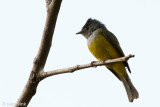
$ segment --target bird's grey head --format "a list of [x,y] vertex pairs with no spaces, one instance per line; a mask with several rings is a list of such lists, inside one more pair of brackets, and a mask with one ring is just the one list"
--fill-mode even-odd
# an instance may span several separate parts
[[76,33],[77,34],[81,34],[86,38],[88,39],[91,34],[96,30],[100,28],[105,29],[106,29],[105,25],[103,24],[99,21],[98,20],[89,18],[85,24],[82,28],[80,32]]

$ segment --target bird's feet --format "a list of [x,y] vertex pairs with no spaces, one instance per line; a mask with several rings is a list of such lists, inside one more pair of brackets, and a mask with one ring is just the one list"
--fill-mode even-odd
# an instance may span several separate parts
[[106,63],[104,62],[110,59],[105,59],[101,61],[104,63]]
[[98,66],[94,66],[94,63],[98,61],[92,61],[91,63],[91,67],[92,66],[96,68]]

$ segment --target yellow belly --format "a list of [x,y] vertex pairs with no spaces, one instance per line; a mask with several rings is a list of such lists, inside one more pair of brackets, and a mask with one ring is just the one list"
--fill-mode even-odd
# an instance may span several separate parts
[[[102,34],[102,30],[100,30],[97,34],[94,40],[93,38],[88,44],[88,47],[91,53],[100,61],[104,60],[117,58],[121,57],[119,53],[116,50],[109,42]],[[126,72],[124,64],[121,62],[117,63],[116,63],[108,65],[105,67],[112,69],[119,74],[125,76],[126,74]]]
[[90,51],[99,61],[103,60],[116,58],[120,57],[120,56],[113,46],[109,43],[107,39],[102,35],[102,32],[99,32],[94,40],[92,40],[92,43],[91,41],[89,45],[88,43],[88,47]]

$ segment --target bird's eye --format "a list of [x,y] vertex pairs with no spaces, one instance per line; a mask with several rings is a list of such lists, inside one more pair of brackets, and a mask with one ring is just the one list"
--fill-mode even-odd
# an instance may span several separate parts
[[86,30],[89,30],[89,27],[87,27]]

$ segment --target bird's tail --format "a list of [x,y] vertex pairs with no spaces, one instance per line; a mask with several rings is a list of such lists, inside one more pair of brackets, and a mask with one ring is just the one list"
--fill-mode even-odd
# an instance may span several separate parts
[[120,78],[125,88],[126,92],[128,96],[129,101],[132,102],[133,102],[133,100],[138,98],[139,96],[139,94],[135,87],[133,85],[129,77],[127,75],[127,79],[123,78],[125,77],[120,76]]

